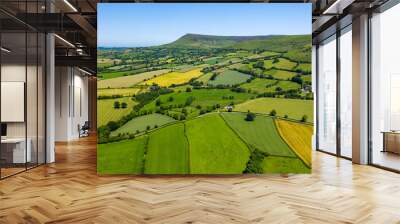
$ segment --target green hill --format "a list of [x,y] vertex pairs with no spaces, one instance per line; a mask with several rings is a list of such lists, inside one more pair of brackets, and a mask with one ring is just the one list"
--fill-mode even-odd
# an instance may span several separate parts
[[285,52],[291,49],[296,48],[301,48],[306,45],[311,43],[311,35],[276,35],[254,36],[215,36],[211,35],[191,34],[186,34],[170,44],[162,45],[168,47],[195,48],[231,48],[254,49],[266,49],[281,52]]
[[158,47],[179,48],[190,48],[188,49],[199,48],[207,49],[216,48],[227,48],[249,50],[265,50],[284,53],[284,56],[297,61],[310,62],[311,60],[310,48],[311,44],[311,35],[276,35],[254,36],[219,36],[195,34],[186,34],[173,42],[165,45],[158,46]]

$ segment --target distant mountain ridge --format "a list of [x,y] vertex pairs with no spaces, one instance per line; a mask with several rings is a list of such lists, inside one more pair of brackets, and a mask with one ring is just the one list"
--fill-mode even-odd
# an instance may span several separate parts
[[296,48],[302,48],[307,45],[311,45],[311,35],[271,35],[249,36],[217,36],[213,35],[191,34],[186,34],[171,43],[159,46],[160,47],[190,48],[224,48],[253,49],[260,49],[280,51],[284,52],[291,49]]

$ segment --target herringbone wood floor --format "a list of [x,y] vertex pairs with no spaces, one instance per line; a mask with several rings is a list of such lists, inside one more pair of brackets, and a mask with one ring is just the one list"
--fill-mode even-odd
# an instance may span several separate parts
[[353,165],[348,161],[321,153],[314,153],[313,175],[290,175],[230,176],[226,177],[206,176],[179,177],[163,176],[151,177],[117,176],[100,177],[96,175],[96,150],[94,137],[77,142],[57,145],[57,163],[43,166],[19,175],[0,181],[0,223],[179,223],[386,223],[400,223],[400,175],[381,170],[373,167]]

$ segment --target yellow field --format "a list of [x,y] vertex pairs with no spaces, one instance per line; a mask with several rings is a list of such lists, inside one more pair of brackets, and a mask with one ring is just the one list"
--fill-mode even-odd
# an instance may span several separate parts
[[103,80],[98,81],[98,88],[117,88],[130,87],[138,83],[142,82],[146,79],[148,79],[161,75],[170,71],[169,69],[162,69],[164,70],[159,70],[148,72],[141,73],[139,74],[120,77]]
[[157,85],[167,87],[173,84],[181,84],[189,82],[192,78],[194,78],[198,77],[202,75],[201,68],[197,68],[186,72],[171,72],[155,78],[146,81],[142,84],[151,85],[154,83],[159,84]]
[[312,148],[311,144],[313,131],[313,126],[284,120],[276,119],[276,125],[279,132],[282,137],[294,151],[305,163],[305,164],[311,168],[312,158],[311,152]]
[[142,90],[139,88],[115,88],[111,89],[105,88],[107,89],[98,89],[97,91],[97,95],[100,96],[108,96],[117,95],[128,96],[132,96],[136,94]]

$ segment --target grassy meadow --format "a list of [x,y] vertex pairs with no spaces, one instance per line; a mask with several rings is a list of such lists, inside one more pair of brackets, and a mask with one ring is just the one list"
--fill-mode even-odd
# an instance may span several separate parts
[[[137,102],[133,101],[132,101],[130,97],[122,97],[124,98],[110,99],[102,99],[97,101],[97,125],[100,126],[105,125],[109,122],[112,121],[117,121],[123,117],[131,112],[133,106],[137,104]],[[127,104],[127,108],[122,108],[116,109],[114,108],[114,104],[116,101],[121,103],[125,103]]]
[[288,99],[282,98],[256,98],[258,99],[250,100],[235,106],[234,110],[237,111],[244,112],[251,111],[256,113],[260,113],[269,114],[272,110],[276,110],[277,116],[283,117],[288,114],[288,118],[300,120],[304,114],[307,116],[307,121],[313,122],[313,101],[309,100]]

